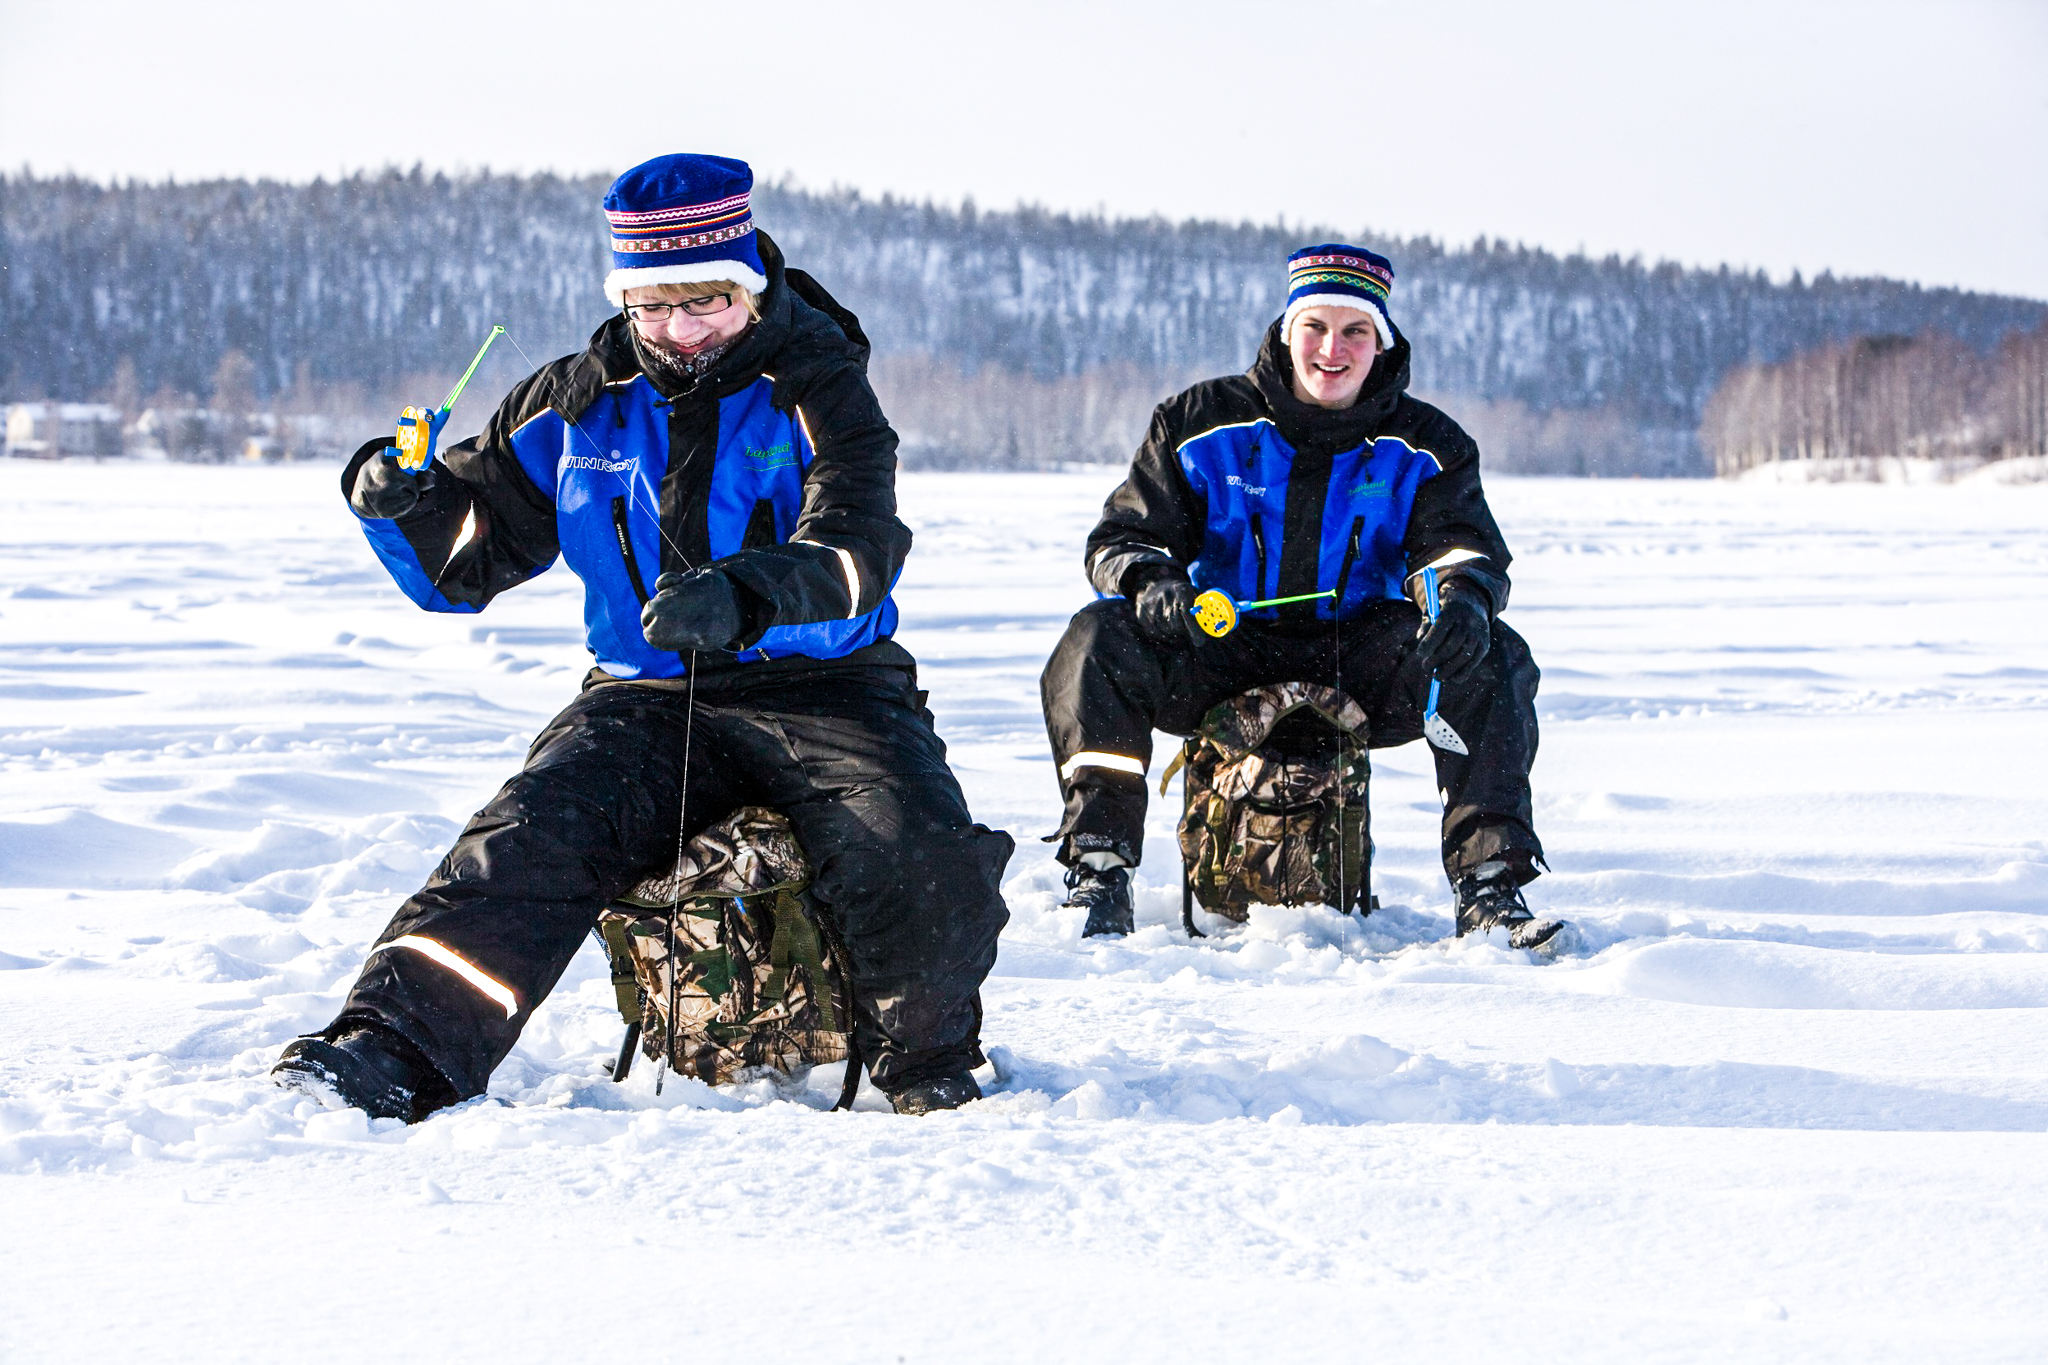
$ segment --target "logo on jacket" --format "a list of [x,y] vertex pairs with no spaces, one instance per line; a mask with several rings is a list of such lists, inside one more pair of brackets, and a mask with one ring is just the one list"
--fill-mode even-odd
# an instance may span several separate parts
[[563,462],[564,468],[571,470],[586,469],[615,473],[622,473],[632,470],[637,462],[637,457],[624,457],[619,450],[613,450],[609,460],[599,456],[569,455]]
[[1240,475],[1226,475],[1226,483],[1230,486],[1242,488],[1247,495],[1256,497],[1265,495],[1268,490],[1267,486],[1260,485],[1256,486],[1248,484]]
[[793,445],[788,439],[764,448],[749,447],[743,452],[744,458],[753,463],[758,470],[764,471],[793,466],[798,463]]
[[1374,480],[1369,478],[1349,489],[1349,497],[1368,500],[1386,500],[1392,497],[1392,485],[1388,482]]

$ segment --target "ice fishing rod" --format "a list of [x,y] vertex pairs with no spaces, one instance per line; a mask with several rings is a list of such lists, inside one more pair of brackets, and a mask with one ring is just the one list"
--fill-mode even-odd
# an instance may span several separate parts
[[1332,590],[1237,603],[1221,590],[1209,589],[1196,596],[1190,610],[1200,628],[1211,637],[1221,638],[1229,634],[1237,625],[1240,612],[1297,602],[1336,597],[1336,590]]
[[398,421],[395,444],[398,451],[396,465],[407,474],[419,474],[431,464],[435,441],[446,422],[451,410],[498,336],[507,334],[503,325],[494,325],[484,343],[438,409],[410,405],[404,408]]
[[[1432,669],[1427,701],[1424,713],[1423,728],[1425,736],[1432,745],[1446,751],[1469,756],[1469,750],[1462,738],[1437,711],[1441,683]],[[1426,617],[1433,626],[1440,614],[1441,602],[1436,569],[1432,566],[1422,570]]]

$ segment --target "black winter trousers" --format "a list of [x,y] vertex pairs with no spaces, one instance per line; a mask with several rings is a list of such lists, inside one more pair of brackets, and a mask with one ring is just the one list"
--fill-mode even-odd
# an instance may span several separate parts
[[[857,1039],[876,1085],[890,1091],[979,1064],[978,988],[991,968],[1007,913],[999,888],[1012,840],[973,822],[930,720],[915,693],[864,680],[808,680],[799,686],[752,690],[741,699],[696,699],[692,724],[684,690],[606,681],[588,687],[535,740],[525,766],[471,822],[424,887],[405,903],[381,936],[330,1035],[364,1020],[392,1028],[419,1047],[464,1098],[481,1093],[608,903],[647,873],[674,866],[679,814],[690,837],[745,804],[770,806],[788,816],[813,868],[812,896],[843,937],[853,967]],[[686,728],[691,749],[686,806],[682,789]]]
[[[1422,613],[1407,601],[1380,600],[1340,627],[1271,627],[1248,621],[1224,638],[1156,645],[1140,635],[1129,599],[1107,597],[1077,612],[1041,676],[1042,700],[1066,805],[1058,857],[1070,866],[1089,850],[1114,851],[1135,865],[1141,857],[1153,729],[1191,735],[1210,707],[1252,687],[1299,680],[1341,688],[1362,706],[1370,721],[1372,747],[1390,747],[1420,739],[1430,675],[1416,657],[1415,635]],[[1543,856],[1533,829],[1529,776],[1539,741],[1534,701],[1540,675],[1521,636],[1495,621],[1490,650],[1471,679],[1441,689],[1438,710],[1472,751],[1466,757],[1432,747],[1443,806],[1442,854],[1452,882],[1487,860],[1507,857],[1526,879]]]

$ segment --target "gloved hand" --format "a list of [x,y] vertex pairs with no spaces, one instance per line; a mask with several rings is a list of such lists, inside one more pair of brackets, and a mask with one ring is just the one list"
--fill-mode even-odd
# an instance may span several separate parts
[[1140,634],[1152,643],[1165,646],[1196,638],[1197,629],[1191,614],[1195,591],[1185,571],[1177,565],[1147,566],[1133,572],[1132,578],[1143,576],[1132,600]]
[[1484,590],[1453,577],[1439,586],[1440,609],[1434,624],[1426,620],[1417,630],[1418,656],[1444,683],[1454,684],[1468,677],[1490,650],[1491,602]]
[[692,571],[663,573],[656,582],[656,593],[642,611],[643,634],[649,644],[661,650],[729,649],[746,634],[747,624],[736,587],[725,574],[715,569],[707,568]]
[[435,467],[430,465],[417,474],[407,474],[397,466],[395,447],[386,447],[382,452],[365,461],[359,469],[349,499],[352,508],[367,519],[393,519],[409,513],[437,482]]

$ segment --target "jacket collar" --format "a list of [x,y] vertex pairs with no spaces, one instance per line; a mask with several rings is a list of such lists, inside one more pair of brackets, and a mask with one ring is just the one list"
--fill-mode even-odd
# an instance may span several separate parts
[[1292,361],[1288,349],[1280,340],[1280,323],[1276,320],[1267,330],[1255,362],[1247,373],[1284,438],[1295,450],[1327,455],[1356,446],[1377,435],[1408,387],[1411,349],[1405,336],[1395,330],[1395,345],[1377,357],[1356,401],[1349,409],[1331,410],[1302,401],[1294,394]]

